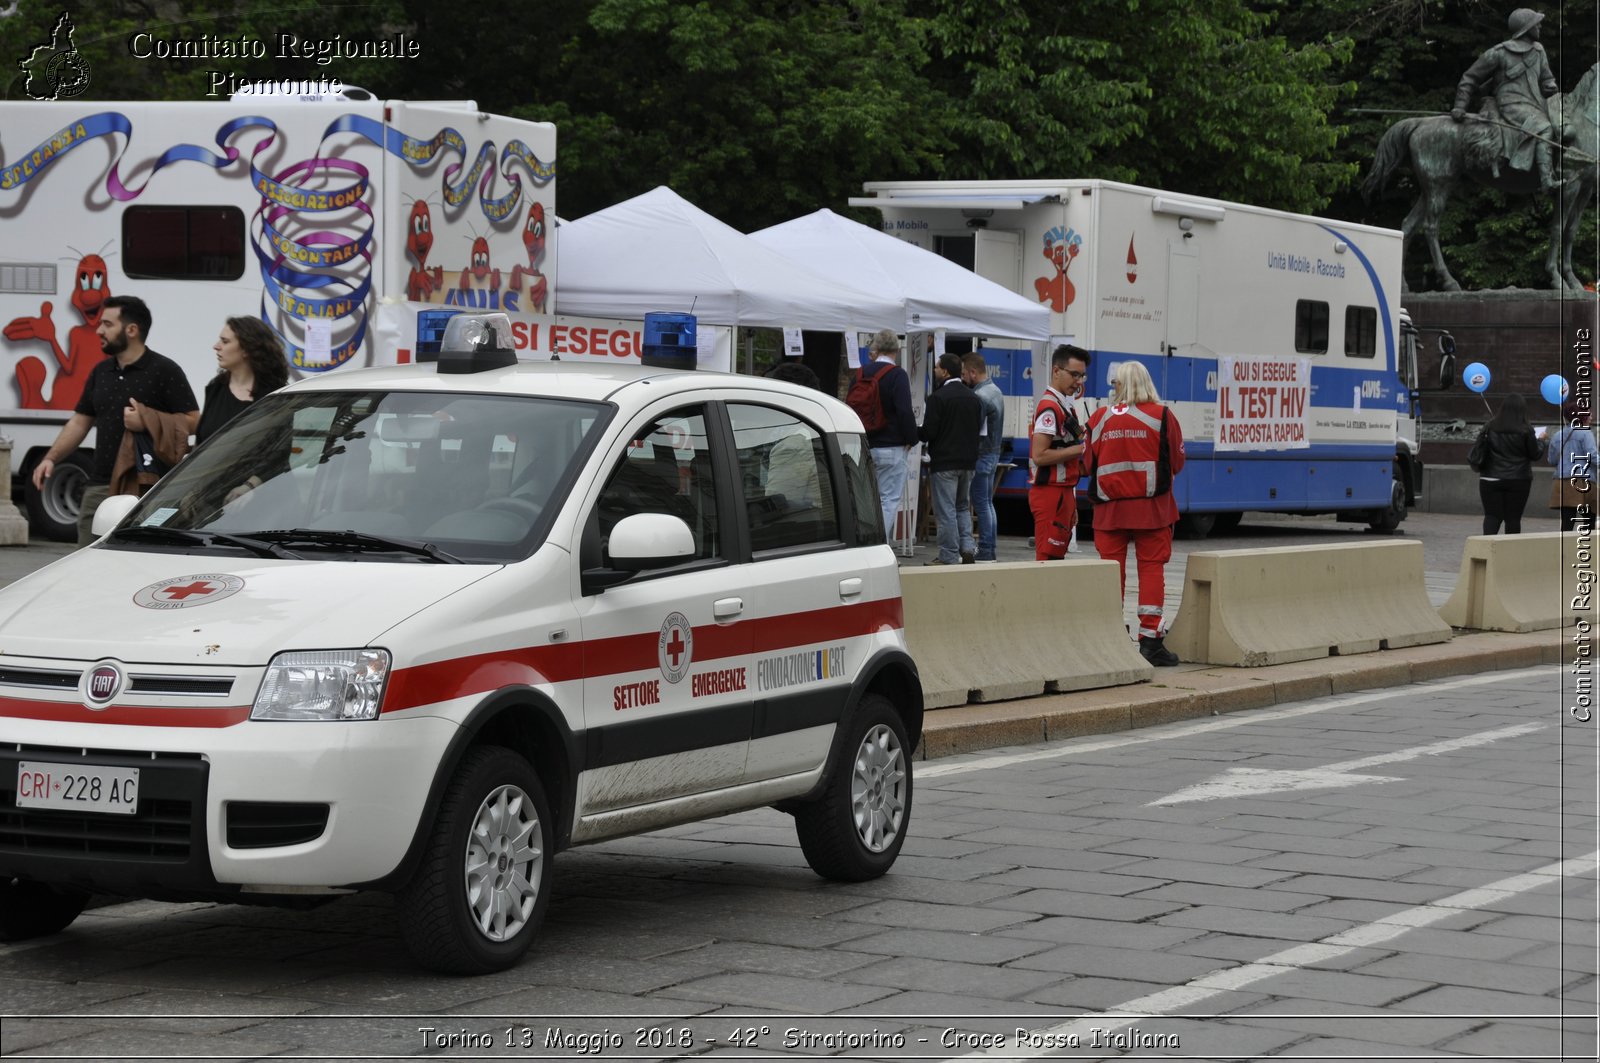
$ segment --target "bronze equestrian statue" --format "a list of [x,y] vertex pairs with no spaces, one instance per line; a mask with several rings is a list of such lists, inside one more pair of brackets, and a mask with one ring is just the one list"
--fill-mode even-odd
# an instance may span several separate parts
[[[1465,177],[1508,194],[1550,195],[1553,201],[1549,249],[1545,264],[1551,288],[1583,288],[1571,265],[1572,247],[1583,211],[1594,197],[1600,172],[1596,101],[1600,62],[1590,69],[1571,93],[1560,95],[1538,36],[1543,14],[1519,8],[1508,18],[1509,39],[1487,50],[1462,77],[1450,116],[1408,118],[1394,124],[1381,139],[1361,194],[1369,203],[1382,192],[1397,168],[1409,168],[1419,187],[1418,200],[1401,224],[1405,242],[1419,227],[1427,240],[1433,264],[1446,290],[1462,290],[1446,266],[1437,240],[1438,222],[1457,183]],[[1490,89],[1477,116],[1466,113],[1476,94]]]

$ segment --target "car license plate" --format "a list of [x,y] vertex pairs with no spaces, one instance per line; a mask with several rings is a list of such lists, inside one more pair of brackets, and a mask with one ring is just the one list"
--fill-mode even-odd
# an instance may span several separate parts
[[16,807],[126,814],[136,814],[140,769],[44,762],[18,762]]

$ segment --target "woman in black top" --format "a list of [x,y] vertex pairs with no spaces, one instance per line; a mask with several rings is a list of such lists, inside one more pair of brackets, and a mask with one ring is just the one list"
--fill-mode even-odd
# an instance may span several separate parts
[[[195,434],[195,444],[199,445],[222,428],[256,399],[282,387],[288,382],[288,364],[279,337],[259,318],[237,316],[226,319],[215,346],[219,371],[205,387],[203,408]],[[226,501],[232,502],[288,468],[288,451],[286,447],[272,449],[246,478],[227,492]]]
[[1546,443],[1530,425],[1523,396],[1513,392],[1504,399],[1498,412],[1480,432],[1487,445],[1487,456],[1480,470],[1480,497],[1484,508],[1483,535],[1497,534],[1503,521],[1507,534],[1520,534],[1522,517],[1530,492],[1532,481],[1532,463],[1545,457]]
[[214,346],[220,372],[205,386],[203,408],[195,434],[195,444],[204,442],[257,398],[284,386],[288,380],[288,366],[279,337],[257,317],[228,317]]

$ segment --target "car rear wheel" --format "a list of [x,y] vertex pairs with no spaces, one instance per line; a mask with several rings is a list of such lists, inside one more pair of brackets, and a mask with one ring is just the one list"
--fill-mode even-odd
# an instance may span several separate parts
[[462,760],[442,800],[422,861],[411,881],[397,893],[404,941],[419,965],[445,973],[476,974],[506,969],[516,964],[527,952],[548,908],[552,857],[550,808],[539,780],[526,759],[507,748],[488,746],[471,750]]
[[903,844],[910,817],[912,794],[910,747],[903,723],[891,703],[881,695],[866,695],[854,716],[845,742],[841,747],[841,762],[833,766],[821,797],[795,810],[797,836],[807,862],[818,875],[840,881],[862,881],[881,876],[892,866]]
[[85,907],[89,899],[88,893],[25,880],[0,879],[0,941],[15,942],[57,933],[72,923]]

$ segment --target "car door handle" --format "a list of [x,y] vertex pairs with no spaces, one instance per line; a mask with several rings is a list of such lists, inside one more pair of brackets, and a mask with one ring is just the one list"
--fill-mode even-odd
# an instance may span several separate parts
[[743,602],[741,598],[734,597],[716,600],[713,604],[713,611],[714,619],[719,622],[731,620],[741,615],[743,608]]
[[839,588],[840,598],[846,600],[860,596],[863,590],[863,580],[859,578],[848,578],[840,581]]

